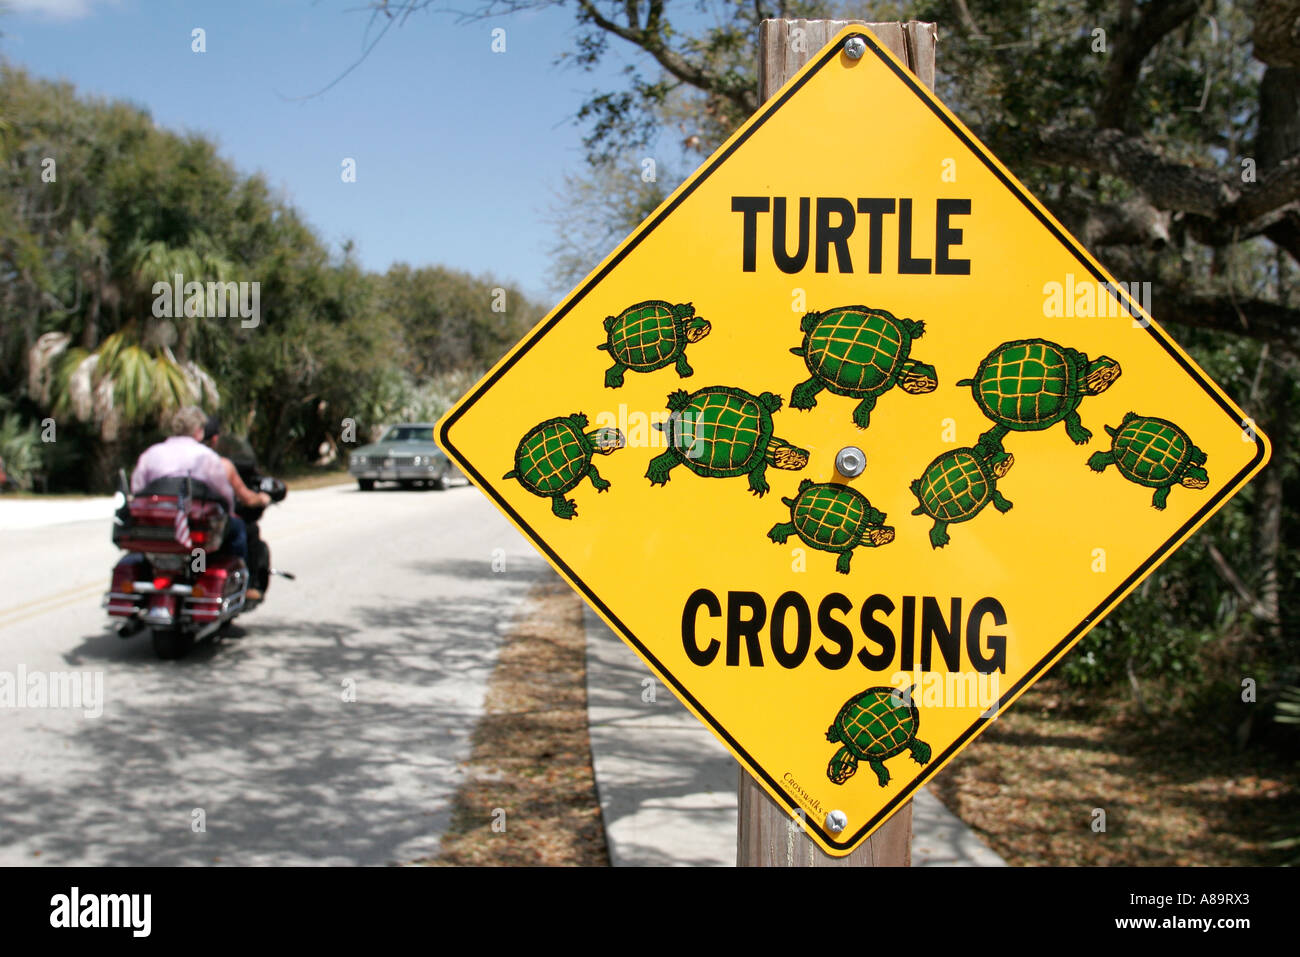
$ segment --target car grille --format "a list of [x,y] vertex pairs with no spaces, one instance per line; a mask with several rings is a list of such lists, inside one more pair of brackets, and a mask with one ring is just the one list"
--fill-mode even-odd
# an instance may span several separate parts
[[390,461],[393,467],[406,467],[414,465],[414,456],[390,456],[383,462],[386,466]]

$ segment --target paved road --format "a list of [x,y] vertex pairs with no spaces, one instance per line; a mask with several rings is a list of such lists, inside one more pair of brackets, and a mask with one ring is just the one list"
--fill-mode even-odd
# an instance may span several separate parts
[[[21,673],[86,672],[102,674],[103,710],[97,718],[82,710],[6,706],[0,692],[0,864],[381,864],[407,861],[434,851],[450,807],[502,634],[532,583],[549,571],[533,550],[475,489],[358,492],[353,485],[293,493],[262,521],[276,564],[299,575],[295,583],[276,578],[265,605],[241,620],[243,637],[200,649],[183,662],[159,662],[144,635],[123,642],[108,628],[99,601],[116,555],[103,518],[41,528],[0,529],[0,689]],[[356,702],[343,701],[345,682],[354,682]],[[505,572],[492,571],[495,548],[505,560]],[[195,830],[196,809],[202,809],[206,830]]]

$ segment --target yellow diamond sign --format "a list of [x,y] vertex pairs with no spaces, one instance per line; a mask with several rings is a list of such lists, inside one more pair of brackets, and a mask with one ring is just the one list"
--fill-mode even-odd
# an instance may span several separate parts
[[[1108,275],[999,161],[866,30],[851,26],[788,83],[446,415],[437,432],[443,448],[781,804],[832,854],[849,853],[1091,628],[1267,462],[1268,441],[1143,309],[1150,285]],[[857,60],[842,51],[852,35],[867,45]]]

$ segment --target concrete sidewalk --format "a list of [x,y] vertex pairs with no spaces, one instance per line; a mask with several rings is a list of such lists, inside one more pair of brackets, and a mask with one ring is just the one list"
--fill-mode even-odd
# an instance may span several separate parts
[[34,498],[2,496],[0,500],[0,531],[15,530],[99,519],[111,520],[118,500],[113,496],[82,498],[66,497]]
[[[697,720],[590,608],[585,608],[589,726],[595,778],[613,866],[735,866],[736,848],[738,764],[715,737]],[[1005,862],[923,788],[913,800],[913,866],[1005,866]],[[655,701],[645,700],[652,688]]]

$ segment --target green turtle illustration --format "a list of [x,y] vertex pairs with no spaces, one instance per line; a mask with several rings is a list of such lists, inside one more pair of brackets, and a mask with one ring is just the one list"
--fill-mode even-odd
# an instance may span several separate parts
[[616,428],[599,428],[590,432],[583,431],[588,421],[585,415],[577,413],[569,416],[549,419],[533,427],[519,442],[514,456],[515,468],[505,474],[504,479],[516,479],[530,492],[541,497],[551,497],[553,513],[560,518],[571,519],[577,515],[576,503],[563,497],[587,477],[599,493],[610,489],[610,482],[602,479],[592,461],[593,454],[609,454],[625,445],[625,436]]
[[804,340],[802,346],[789,350],[802,358],[812,378],[795,386],[791,396],[791,408],[810,409],[817,405],[816,396],[823,388],[837,395],[861,399],[853,413],[853,421],[863,430],[869,426],[870,416],[879,396],[896,385],[911,394],[926,394],[938,387],[935,368],[909,358],[912,342],[924,335],[924,322],[897,318],[887,311],[863,306],[845,306],[824,311],[806,313],[801,321]]
[[991,451],[981,447],[963,447],[939,455],[927,467],[922,476],[911,483],[911,490],[920,504],[911,514],[929,516],[935,520],[929,536],[934,549],[948,544],[947,524],[969,521],[991,502],[998,511],[1005,513],[1013,506],[996,488],[996,481],[1006,475],[1014,462],[1014,457],[1008,453]]
[[1104,427],[1112,439],[1111,451],[1094,453],[1088,460],[1088,466],[1098,473],[1113,464],[1124,478],[1138,485],[1155,489],[1152,504],[1156,509],[1164,509],[1170,489],[1177,484],[1192,489],[1203,489],[1208,485],[1209,477],[1204,465],[1208,456],[1193,444],[1187,434],[1174,423],[1155,417],[1140,416],[1133,412],[1127,412],[1118,428]]
[[849,572],[853,549],[857,547],[875,547],[891,543],[895,537],[895,528],[884,525],[886,515],[873,507],[865,496],[851,487],[833,483],[816,484],[807,478],[800,482],[795,498],[782,498],[783,503],[791,508],[791,522],[776,524],[769,533],[769,539],[783,545],[792,533],[810,547],[838,554],[836,570],[844,575]]
[[888,784],[890,775],[883,761],[907,750],[918,764],[927,764],[932,756],[930,746],[917,738],[919,727],[919,712],[912,699],[913,687],[905,690],[884,686],[873,687],[851,697],[839,710],[826,735],[828,741],[842,745],[829,760],[827,776],[834,784],[843,784],[857,771],[859,761],[867,761],[882,788]]
[[695,315],[690,303],[673,305],[661,300],[649,300],[630,306],[617,316],[609,316],[603,321],[608,340],[596,348],[610,353],[616,363],[605,373],[605,385],[610,388],[622,387],[625,371],[649,372],[674,364],[678,375],[684,378],[694,374],[685,357],[685,346],[703,339],[711,330],[711,323]]
[[973,378],[959,381],[957,386],[970,386],[977,406],[995,425],[981,436],[978,444],[1000,452],[1003,438],[1010,431],[1040,431],[1064,421],[1067,434],[1077,444],[1085,444],[1092,436],[1082,424],[1077,408],[1084,396],[1103,393],[1121,374],[1120,364],[1105,355],[1090,362],[1085,354],[1043,339],[1027,339],[1003,343],[992,350],[980,364]]
[[738,388],[711,386],[690,394],[678,389],[668,396],[667,407],[673,414],[666,423],[655,423],[655,427],[665,432],[669,448],[649,462],[646,476],[654,486],[666,484],[673,468],[681,464],[702,477],[724,477],[748,475],[750,490],[760,497],[770,489],[764,475],[768,466],[789,470],[799,470],[806,466],[809,454],[774,436],[772,416],[781,407],[782,399],[769,391],[756,396]]

